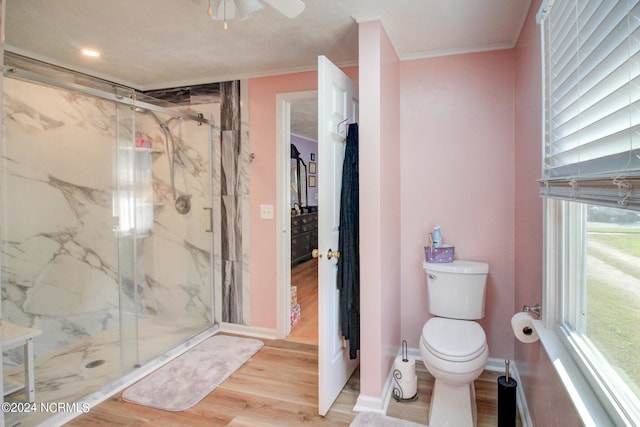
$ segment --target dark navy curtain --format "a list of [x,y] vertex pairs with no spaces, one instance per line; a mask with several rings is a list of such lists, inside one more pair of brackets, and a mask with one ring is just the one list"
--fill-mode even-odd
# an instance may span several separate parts
[[340,301],[341,333],[349,342],[349,351],[351,360],[357,358],[357,352],[360,348],[360,339],[359,286],[360,282],[359,267],[359,184],[358,161],[358,124],[349,125],[347,136],[343,169],[340,205],[339,243],[340,257],[337,264],[337,286],[340,291]]

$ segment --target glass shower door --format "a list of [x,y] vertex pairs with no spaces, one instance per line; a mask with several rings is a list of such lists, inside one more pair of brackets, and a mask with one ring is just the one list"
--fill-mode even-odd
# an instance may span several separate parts
[[211,214],[210,131],[208,125],[172,114],[163,108],[155,110],[146,105],[134,109],[124,105],[119,107],[118,176],[118,194],[120,239],[121,333],[123,368],[127,371],[148,361],[181,343],[212,325],[212,313]]

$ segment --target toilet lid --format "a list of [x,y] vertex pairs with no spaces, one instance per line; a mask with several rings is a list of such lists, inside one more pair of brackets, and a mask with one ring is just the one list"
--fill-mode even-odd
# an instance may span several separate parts
[[486,336],[481,326],[477,323],[472,321],[452,319],[435,317],[431,319],[424,325],[423,329],[422,340],[425,346],[436,356],[442,359],[457,362],[463,362],[473,359],[482,353],[486,346]]

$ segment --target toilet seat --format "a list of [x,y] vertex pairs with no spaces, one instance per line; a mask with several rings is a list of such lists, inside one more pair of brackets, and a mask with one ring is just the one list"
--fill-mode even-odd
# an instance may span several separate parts
[[424,346],[435,356],[446,361],[457,362],[464,362],[472,360],[476,358],[486,351],[486,336],[481,326],[477,323],[473,321],[434,317],[424,324],[421,339]]

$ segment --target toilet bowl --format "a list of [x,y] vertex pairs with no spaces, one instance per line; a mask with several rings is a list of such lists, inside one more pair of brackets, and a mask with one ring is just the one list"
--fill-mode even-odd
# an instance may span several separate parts
[[484,317],[484,299],[488,264],[470,261],[456,261],[446,264],[424,264],[427,275],[429,302],[429,311],[436,316],[429,319],[423,327],[419,345],[423,362],[435,379],[428,416],[428,424],[432,427],[473,427],[477,425],[477,409],[474,382],[485,368],[489,353],[484,330],[474,320]]
[[426,368],[435,377],[435,382],[430,405],[428,425],[433,427],[448,426],[477,426],[477,411],[476,407],[474,381],[484,370],[489,354],[484,331],[476,322],[435,317],[429,320],[424,326],[419,345],[422,358]]

